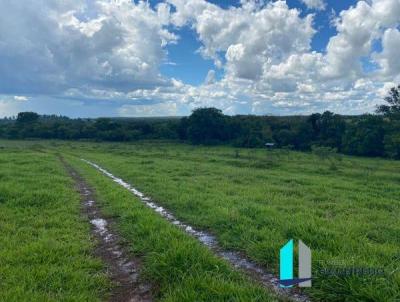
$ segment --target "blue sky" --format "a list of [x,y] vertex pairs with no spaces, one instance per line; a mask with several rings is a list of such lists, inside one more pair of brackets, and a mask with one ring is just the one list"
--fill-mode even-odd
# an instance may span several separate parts
[[306,114],[328,110],[339,113],[356,114],[372,112],[390,87],[400,82],[400,65],[397,54],[400,46],[400,0],[335,1],[331,0],[289,0],[285,1],[169,0],[158,1],[102,0],[73,0],[66,2],[50,2],[35,0],[28,0],[23,2],[0,1],[0,117],[14,115],[20,111],[30,110],[45,114],[59,114],[74,117],[188,115],[194,108],[208,106],[220,108],[227,114]]

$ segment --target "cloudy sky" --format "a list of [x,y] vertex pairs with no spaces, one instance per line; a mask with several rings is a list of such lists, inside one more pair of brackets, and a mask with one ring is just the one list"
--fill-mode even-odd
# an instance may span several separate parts
[[221,109],[227,114],[305,114],[330,110],[338,113],[355,114],[372,112],[389,88],[400,82],[400,0],[293,0],[281,1],[175,0],[153,1],[109,0],[26,0],[22,1],[0,0],[0,117],[14,115],[20,111],[28,110],[48,114],[60,114],[74,117],[187,115],[196,107],[213,106]]

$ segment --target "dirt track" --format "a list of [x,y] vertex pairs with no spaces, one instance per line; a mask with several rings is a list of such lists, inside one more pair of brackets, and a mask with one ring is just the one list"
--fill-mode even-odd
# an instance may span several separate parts
[[188,224],[179,220],[170,212],[158,204],[150,198],[130,184],[126,182],[122,179],[117,177],[108,171],[96,164],[84,159],[80,159],[84,162],[95,168],[121,186],[133,193],[142,202],[147,206],[152,209],[164,218],[174,225],[184,230],[185,232],[194,237],[207,247],[218,257],[222,258],[230,263],[235,268],[242,271],[250,277],[256,282],[271,290],[283,300],[286,300],[300,302],[309,302],[310,298],[296,288],[283,288],[279,286],[279,280],[275,275],[270,272],[266,271],[256,263],[252,261],[242,254],[234,251],[228,251],[221,248],[215,236],[207,232],[203,231],[197,230]]
[[152,301],[151,288],[150,284],[142,282],[139,277],[140,269],[140,259],[130,256],[122,245],[123,242],[121,238],[112,228],[112,221],[102,215],[96,203],[94,192],[72,166],[67,163],[61,156],[60,161],[62,162],[69,174],[75,181],[76,190],[80,193],[82,205],[82,214],[88,219],[92,226],[92,235],[96,240],[97,244],[94,253],[97,257],[101,258],[106,265],[108,274],[112,282],[116,285],[113,289],[109,297],[108,301],[113,302],[148,302]]

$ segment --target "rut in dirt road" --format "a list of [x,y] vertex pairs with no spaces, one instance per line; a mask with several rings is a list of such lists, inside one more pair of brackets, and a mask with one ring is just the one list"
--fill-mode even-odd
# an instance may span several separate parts
[[309,297],[294,288],[282,288],[279,283],[279,279],[271,273],[266,271],[260,266],[238,252],[223,250],[219,245],[215,236],[204,231],[200,231],[187,224],[180,221],[171,213],[161,206],[157,205],[151,198],[146,196],[130,184],[115,176],[111,173],[98,165],[85,159],[80,159],[95,168],[132,193],[137,197],[147,206],[152,209],[173,224],[182,229],[187,233],[199,240],[203,244],[209,248],[217,256],[226,260],[234,267],[243,271],[253,279],[267,288],[271,289],[279,296],[284,299],[287,299],[298,302],[306,302],[310,301]]
[[67,163],[61,156],[60,159],[71,177],[74,179],[76,187],[81,196],[83,214],[88,218],[92,226],[92,236],[97,239],[97,243],[95,251],[95,255],[102,259],[106,265],[108,274],[112,282],[116,284],[111,293],[108,301],[113,302],[151,302],[152,300],[150,285],[141,281],[139,277],[140,265],[140,260],[129,255],[121,245],[122,240],[118,235],[110,226],[111,221],[103,216],[96,204],[94,193],[83,179],[74,168]]

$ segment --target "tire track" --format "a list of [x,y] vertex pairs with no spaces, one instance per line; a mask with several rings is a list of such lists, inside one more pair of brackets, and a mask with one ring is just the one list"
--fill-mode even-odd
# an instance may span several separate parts
[[139,277],[141,264],[140,259],[130,256],[122,246],[123,239],[117,233],[112,230],[112,221],[103,216],[96,203],[94,192],[87,184],[74,168],[70,165],[59,155],[60,160],[71,177],[74,179],[77,191],[80,193],[82,204],[82,212],[89,220],[92,226],[91,230],[93,237],[97,239],[97,244],[95,250],[95,255],[103,260],[106,265],[108,274],[113,283],[116,284],[111,293],[108,301],[113,302],[152,302],[151,288],[150,284],[142,282]]
[[306,302],[310,301],[309,297],[302,293],[297,288],[284,288],[280,287],[278,278],[271,273],[267,272],[261,267],[238,252],[224,250],[219,246],[215,236],[206,232],[197,230],[191,226],[178,220],[174,215],[161,206],[157,205],[151,198],[146,196],[130,184],[119,178],[100,166],[86,159],[80,159],[84,162],[88,164],[112,179],[112,180],[132,193],[137,197],[147,206],[152,209],[164,218],[197,239],[211,250],[219,257],[224,259],[229,262],[232,266],[243,271],[253,279],[267,288],[271,289],[279,296],[284,299],[288,299],[292,301],[302,302]]

